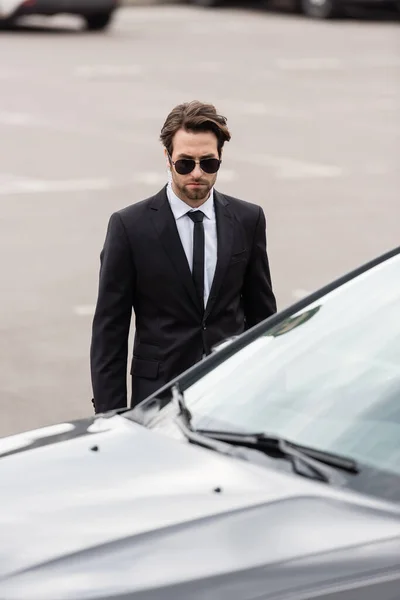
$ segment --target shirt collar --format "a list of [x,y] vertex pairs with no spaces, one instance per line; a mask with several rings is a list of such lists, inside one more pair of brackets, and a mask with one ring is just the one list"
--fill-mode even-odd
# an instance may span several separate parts
[[[185,215],[190,211],[198,210],[192,208],[178,197],[174,192],[170,182],[167,187],[167,195],[175,220],[179,219]],[[210,196],[205,203],[200,206],[199,208],[204,214],[206,218],[211,219],[213,218],[214,208],[214,191],[212,187],[211,191]]]

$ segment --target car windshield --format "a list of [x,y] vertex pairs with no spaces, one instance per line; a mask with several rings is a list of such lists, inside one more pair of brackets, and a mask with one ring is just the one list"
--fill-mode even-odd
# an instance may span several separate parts
[[268,331],[203,376],[184,391],[186,403],[193,416],[192,427],[264,432],[283,437],[299,444],[351,457],[373,468],[400,475],[400,256],[395,256],[329,294]]

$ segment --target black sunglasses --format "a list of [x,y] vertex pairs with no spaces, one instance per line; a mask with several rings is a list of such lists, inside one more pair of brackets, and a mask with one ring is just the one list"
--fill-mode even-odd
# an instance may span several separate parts
[[209,174],[215,174],[219,169],[222,161],[216,158],[205,158],[198,161],[193,160],[195,159],[180,159],[174,162],[173,162],[171,157],[169,156],[170,161],[173,166],[178,174],[182,175],[186,175],[192,172],[195,168],[196,164],[199,164],[202,171]]

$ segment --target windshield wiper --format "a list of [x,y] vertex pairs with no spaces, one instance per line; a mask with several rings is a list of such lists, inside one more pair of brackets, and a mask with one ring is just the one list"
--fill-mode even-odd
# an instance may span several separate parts
[[[172,387],[172,395],[179,407],[181,417],[187,431],[188,437],[195,443],[201,444],[201,438],[224,443],[234,446],[259,451],[269,456],[277,458],[285,458],[290,460],[294,471],[298,474],[310,477],[310,470],[315,478],[326,483],[331,483],[332,477],[332,469],[325,469],[323,465],[357,475],[359,471],[357,463],[352,459],[310,447],[301,446],[281,437],[259,433],[243,433],[202,429],[192,429],[192,416],[186,404],[184,396],[177,384]],[[304,471],[308,468],[308,473]]]
[[180,389],[179,384],[175,384],[171,389],[172,395],[173,400],[176,402],[179,407],[180,411],[180,415],[183,419],[187,427],[192,430],[191,422],[192,418],[190,411],[187,406],[184,396]]
[[247,434],[234,432],[196,429],[196,433],[217,441],[224,442],[236,446],[245,447],[263,452],[268,455],[277,458],[286,458],[290,460],[296,473],[300,474],[304,474],[304,466],[312,471],[317,479],[327,483],[331,482],[331,471],[328,469],[324,469],[324,465],[350,473],[357,474],[359,471],[357,463],[354,460],[334,454],[309,447],[300,446],[290,441],[278,436],[269,435],[262,433],[253,433]]

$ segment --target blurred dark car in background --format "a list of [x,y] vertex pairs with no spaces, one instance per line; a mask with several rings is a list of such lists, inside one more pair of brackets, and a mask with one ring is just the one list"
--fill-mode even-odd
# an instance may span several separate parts
[[53,16],[59,14],[69,14],[81,16],[84,20],[88,30],[97,31],[106,29],[110,24],[115,11],[119,4],[119,0],[0,0],[0,25],[4,26],[8,26],[13,24],[17,18],[24,16],[35,15]]
[[[380,7],[378,6],[393,7],[398,10],[400,9],[400,0],[293,0],[292,4],[295,11],[303,14],[308,17],[320,19],[327,19],[342,16],[346,7],[355,6],[364,7],[369,6]],[[187,0],[192,4],[205,7],[222,7],[231,4],[230,0]],[[253,4],[267,5],[269,0],[256,0]],[[247,6],[247,2],[243,2],[243,6]]]

